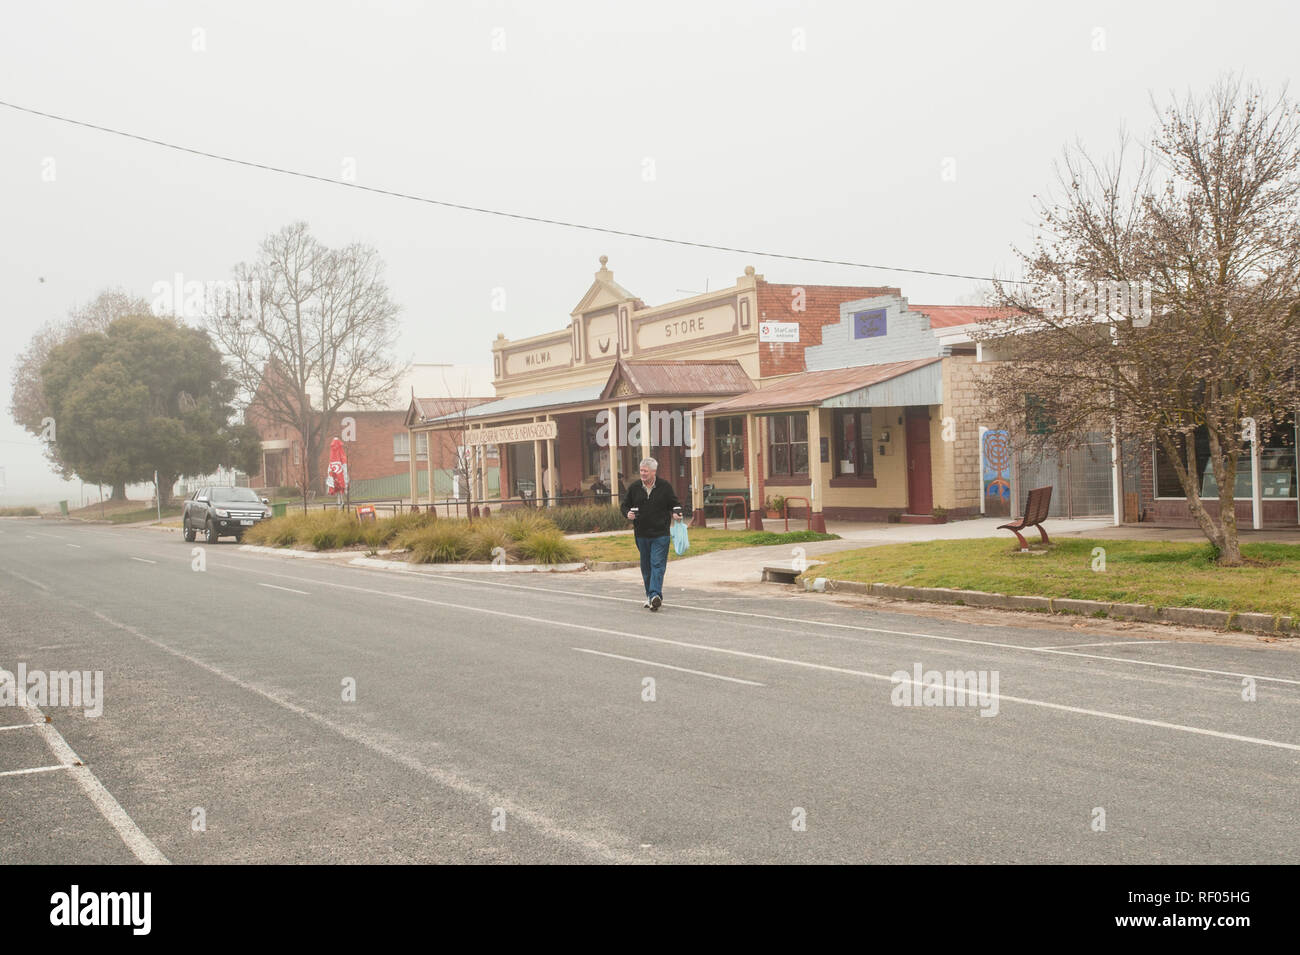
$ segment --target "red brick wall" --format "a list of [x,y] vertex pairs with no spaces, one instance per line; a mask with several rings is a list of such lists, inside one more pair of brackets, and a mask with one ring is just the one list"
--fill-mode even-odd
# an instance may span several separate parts
[[[879,295],[901,295],[900,289],[889,287],[859,287],[775,284],[759,281],[757,285],[757,305],[759,321],[800,323],[800,342],[780,345],[760,344],[760,378],[805,371],[804,348],[822,343],[822,327],[840,322],[840,304]],[[795,291],[802,287],[804,311],[794,311]]]

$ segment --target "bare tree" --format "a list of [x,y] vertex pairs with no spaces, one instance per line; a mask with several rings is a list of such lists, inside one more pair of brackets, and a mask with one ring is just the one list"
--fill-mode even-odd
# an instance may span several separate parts
[[[109,289],[102,292],[89,303],[70,309],[67,318],[61,322],[47,322],[34,334],[27,347],[16,358],[13,369],[10,412],[16,423],[35,435],[42,435],[45,430],[44,421],[52,413],[43,391],[41,370],[55,347],[88,332],[106,332],[110,324],[120,317],[151,315],[148,301],[119,289]],[[73,469],[61,458],[56,440],[46,444],[46,456],[64,478],[74,477]],[[112,500],[126,500],[126,486],[123,481],[113,485]]]
[[317,488],[321,480],[320,458],[342,407],[377,408],[389,403],[406,368],[394,361],[399,307],[389,298],[382,261],[374,248],[355,243],[339,249],[330,249],[311,236],[307,224],[299,221],[271,235],[261,244],[258,260],[235,267],[239,301],[209,320],[210,330],[222,349],[245,402],[256,406],[255,415],[262,423],[284,426],[302,438],[302,489]]
[[[1097,162],[1080,145],[1066,152],[1055,194],[1038,200],[1043,237],[1023,257],[1027,283],[998,282],[993,302],[1006,308],[1003,318],[978,335],[994,358],[988,378],[990,400],[1002,421],[1040,425],[1016,428],[1022,448],[1069,447],[1098,429],[1113,430],[1120,438],[1159,446],[1176,473],[1190,512],[1225,566],[1242,563],[1234,506],[1237,460],[1249,451],[1249,438],[1265,441],[1296,408],[1300,336],[1300,113],[1283,92],[1272,99],[1232,78],[1220,81],[1205,98],[1188,95],[1163,109],[1148,144],[1138,155],[1126,138],[1111,161]],[[1218,514],[1210,514],[1200,500],[1207,466],[1217,487]],[[1197,461],[1197,433],[1208,440],[1208,462]]]

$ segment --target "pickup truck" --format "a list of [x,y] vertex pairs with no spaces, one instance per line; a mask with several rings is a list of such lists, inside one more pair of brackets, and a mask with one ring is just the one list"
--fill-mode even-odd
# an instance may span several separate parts
[[259,498],[251,489],[242,487],[202,486],[195,490],[183,503],[182,520],[183,537],[186,542],[194,541],[199,531],[203,532],[207,543],[216,544],[221,536],[234,536],[238,542],[248,528],[271,516],[269,502],[264,498]]

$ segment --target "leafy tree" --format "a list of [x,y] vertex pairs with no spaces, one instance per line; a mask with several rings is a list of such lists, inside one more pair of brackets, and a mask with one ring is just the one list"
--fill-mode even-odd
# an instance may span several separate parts
[[87,332],[53,348],[41,370],[41,388],[56,424],[56,439],[62,461],[84,480],[117,484],[150,481],[157,470],[162,503],[167,504],[171,488],[179,476],[206,473],[239,457],[246,464],[251,436],[247,427],[229,425],[234,385],[224,374],[221,357],[205,333],[172,319],[144,315],[115,319],[104,331]]
[[[148,302],[119,289],[104,290],[92,302],[72,308],[63,322],[48,322],[35,333],[25,350],[18,355],[12,371],[11,414],[16,423],[35,435],[43,436],[45,419],[53,415],[42,388],[41,369],[56,346],[86,332],[104,332],[115,319],[127,316],[149,314]],[[74,470],[61,458],[58,441],[46,443],[46,454],[57,471],[65,478],[74,475]],[[121,482],[112,484],[112,499],[126,500],[126,484]]]

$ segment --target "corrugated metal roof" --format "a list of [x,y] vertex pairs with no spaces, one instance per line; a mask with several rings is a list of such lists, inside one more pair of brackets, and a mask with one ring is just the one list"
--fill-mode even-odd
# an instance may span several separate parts
[[768,387],[710,404],[695,410],[700,413],[715,414],[817,405],[830,400],[901,376],[941,361],[939,357],[803,373]]
[[1009,315],[1011,310],[984,306],[943,306],[915,305],[908,303],[909,310],[925,314],[930,320],[931,328],[942,328],[953,327],[991,320]]
[[753,391],[755,386],[738,361],[660,360],[632,361],[618,360],[600,397],[611,398],[620,378],[628,383],[637,397],[659,396],[732,395]]
[[496,415],[523,412],[540,412],[563,406],[593,402],[600,398],[603,385],[589,385],[581,387],[528,395],[518,395],[487,402],[476,406],[463,413],[444,415],[439,418],[426,419],[425,423],[467,420],[473,420]]
[[416,412],[422,419],[426,419],[448,415],[459,411],[461,407],[474,407],[495,400],[491,398],[460,398],[438,397],[413,397]]

